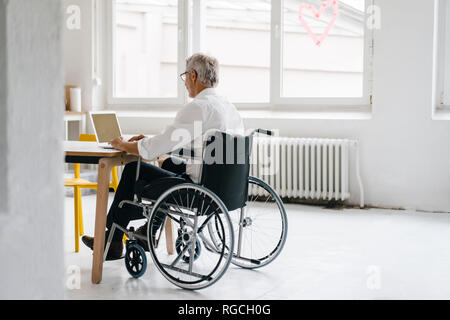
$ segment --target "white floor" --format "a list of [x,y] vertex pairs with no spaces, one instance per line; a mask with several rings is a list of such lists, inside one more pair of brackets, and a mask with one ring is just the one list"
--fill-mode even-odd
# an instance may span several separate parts
[[[132,279],[126,270],[122,260],[104,263],[103,280],[99,285],[90,284],[91,274],[92,252],[81,243],[79,253],[74,253],[73,198],[67,197],[65,205],[65,258],[67,270],[66,299],[262,299],[450,299],[450,214],[422,213],[406,211],[344,209],[346,210],[328,210],[313,206],[287,205],[289,224],[288,240],[280,257],[270,265],[257,271],[250,271],[231,266],[223,278],[212,287],[194,292],[179,289],[164,279],[158,272],[148,256],[149,264],[146,274],[140,279]],[[83,196],[85,233],[92,236],[94,227],[95,196]],[[81,272],[80,289],[76,288],[77,270]]]

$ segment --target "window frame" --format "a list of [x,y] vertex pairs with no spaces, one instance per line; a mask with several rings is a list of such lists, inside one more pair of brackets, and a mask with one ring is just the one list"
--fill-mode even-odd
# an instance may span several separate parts
[[[435,73],[434,80],[435,78],[434,93],[434,108],[437,110],[443,110],[450,111],[450,89],[445,90],[450,84],[450,42],[445,35],[450,35],[450,3],[443,0],[435,0],[435,36],[434,40],[435,58],[434,67]],[[441,10],[443,6],[447,10]]]
[[[337,97],[319,98],[282,97],[282,93],[283,25],[283,8],[284,0],[271,0],[270,59],[270,90],[268,102],[246,103],[232,102],[240,109],[287,110],[292,111],[313,110],[334,110],[345,107],[345,111],[352,110],[356,111],[361,110],[365,111],[372,106],[373,69],[374,41],[374,32],[365,25],[364,62],[363,96],[354,98]],[[182,81],[178,79],[178,96],[174,98],[119,98],[113,96],[114,74],[114,1],[108,1],[107,10],[106,34],[108,43],[106,56],[107,70],[106,74],[108,86],[107,91],[107,107],[112,108],[123,107],[129,111],[129,107],[147,107],[151,108],[158,107],[172,107],[178,109],[188,102],[188,97]],[[185,61],[192,51],[202,51],[203,31],[205,27],[205,18],[201,16],[205,11],[205,0],[178,0],[178,73],[180,74],[185,71]],[[367,8],[374,4],[374,0],[365,0],[365,12],[367,21]],[[192,17],[189,16],[192,9]]]

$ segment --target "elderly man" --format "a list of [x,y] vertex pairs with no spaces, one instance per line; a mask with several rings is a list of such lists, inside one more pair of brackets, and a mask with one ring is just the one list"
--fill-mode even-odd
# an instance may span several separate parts
[[[201,54],[195,54],[186,61],[186,72],[180,75],[192,100],[178,112],[172,125],[168,126],[161,134],[148,138],[143,135],[134,137],[125,142],[122,137],[109,142],[114,148],[132,154],[139,155],[145,159],[155,159],[180,147],[180,134],[184,137],[184,142],[188,142],[189,148],[198,141],[205,132],[211,129],[216,129],[224,131],[243,134],[244,128],[242,120],[234,105],[218,94],[214,88],[217,86],[219,77],[218,72],[219,65],[217,59]],[[112,204],[108,213],[106,237],[114,222],[125,229],[130,221],[143,218],[141,210],[135,207],[127,206],[121,209],[117,206],[123,200],[132,200],[136,173],[136,161],[125,166],[123,173]],[[162,169],[146,163],[141,163],[139,179],[149,182],[164,177],[181,176],[196,183],[199,182],[199,165],[171,162],[170,158],[163,163]],[[108,254],[108,259],[116,259],[122,256],[123,246],[122,239],[123,233],[116,229]],[[94,238],[85,235],[82,239],[84,244],[93,249]],[[146,235],[146,224],[135,232]],[[143,244],[147,250],[147,246]]]

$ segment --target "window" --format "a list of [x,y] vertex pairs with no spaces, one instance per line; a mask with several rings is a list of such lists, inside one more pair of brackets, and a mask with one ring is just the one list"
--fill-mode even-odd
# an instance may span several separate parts
[[118,98],[178,98],[178,57],[178,0],[114,0],[113,13],[113,97]]
[[[336,6],[328,5],[319,18],[313,16],[314,11],[303,6],[303,10],[299,9],[304,0],[284,0],[283,11],[283,40],[282,97],[363,97],[364,55],[365,1],[342,1],[336,2]],[[321,2],[313,1],[317,6],[319,8]],[[331,29],[327,31],[329,24],[333,24]],[[322,39],[320,46],[316,43]],[[336,21],[332,21],[336,17]]]
[[220,77],[218,90],[234,102],[251,102],[258,103],[270,101],[270,36],[271,6],[270,1],[254,1],[230,0],[226,1],[204,0],[206,20],[201,51],[214,56],[220,61]]
[[273,12],[274,38],[275,45],[272,54],[280,59],[275,61],[272,87],[272,100],[278,105],[331,105],[362,106],[371,104],[371,64],[373,44],[372,32],[366,31],[366,8],[373,1],[365,0],[284,0],[278,12]]
[[446,0],[437,0],[435,1],[437,36],[436,42],[437,48],[437,53],[436,74],[437,78],[436,89],[436,104],[438,109],[446,109],[450,108],[450,42],[449,38],[450,32],[450,1]]
[[128,102],[138,101],[147,105],[169,102],[178,106],[187,101],[184,85],[176,76],[185,71],[185,59],[194,52],[204,52],[218,58],[221,67],[218,90],[238,105],[250,105],[278,107],[285,105],[335,105],[360,106],[369,104],[371,93],[371,73],[372,35],[366,28],[366,8],[373,0],[113,0],[112,63],[112,100],[124,99]]

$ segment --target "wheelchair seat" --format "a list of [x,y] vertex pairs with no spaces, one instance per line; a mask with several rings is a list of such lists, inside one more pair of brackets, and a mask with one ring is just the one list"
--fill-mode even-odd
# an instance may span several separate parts
[[138,180],[135,185],[135,193],[139,201],[142,201],[142,198],[155,201],[157,199],[166,191],[171,188],[177,185],[190,182],[189,180],[184,178],[175,176],[176,177],[166,177],[155,180],[150,183],[147,181],[142,180]]

